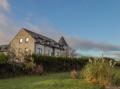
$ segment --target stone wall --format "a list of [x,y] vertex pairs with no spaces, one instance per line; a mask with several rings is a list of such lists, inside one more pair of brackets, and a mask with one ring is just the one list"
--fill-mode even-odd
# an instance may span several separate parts
[[[14,52],[17,57],[22,56],[24,55],[22,54],[28,53],[28,52],[32,54],[33,53],[35,52],[35,44],[34,46],[35,41],[29,33],[28,33],[24,30],[20,30],[20,31],[13,39],[10,43],[10,50]],[[26,38],[30,39],[28,40],[30,41],[26,42]],[[20,39],[22,39],[22,41],[20,44]]]

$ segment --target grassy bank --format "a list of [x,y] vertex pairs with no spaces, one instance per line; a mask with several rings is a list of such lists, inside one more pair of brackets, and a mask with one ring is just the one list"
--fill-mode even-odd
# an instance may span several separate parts
[[99,85],[94,85],[86,83],[84,80],[80,79],[74,80],[70,79],[70,74],[68,73],[56,73],[54,74],[47,74],[40,76],[24,76],[13,78],[6,79],[2,80],[0,80],[0,89],[104,89]]

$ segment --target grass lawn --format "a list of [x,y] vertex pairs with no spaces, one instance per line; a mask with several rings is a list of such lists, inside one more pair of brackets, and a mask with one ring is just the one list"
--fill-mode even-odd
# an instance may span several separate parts
[[6,79],[0,80],[0,89],[103,89],[102,87],[98,85],[94,85],[86,83],[86,82],[81,79],[74,80],[70,79],[70,74],[68,73],[57,73],[55,74],[47,74],[40,76],[24,76],[13,78]]

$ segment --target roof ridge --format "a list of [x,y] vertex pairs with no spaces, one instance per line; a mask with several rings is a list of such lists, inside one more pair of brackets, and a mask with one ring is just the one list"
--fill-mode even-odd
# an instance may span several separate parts
[[[34,32],[25,28],[21,28],[26,31],[32,35],[33,33],[36,37],[36,35],[42,36],[40,37],[42,38],[53,41],[57,43],[59,43],[57,41],[53,40],[53,39],[48,37],[44,35],[42,35],[36,32]],[[33,38],[35,38],[34,35]]]

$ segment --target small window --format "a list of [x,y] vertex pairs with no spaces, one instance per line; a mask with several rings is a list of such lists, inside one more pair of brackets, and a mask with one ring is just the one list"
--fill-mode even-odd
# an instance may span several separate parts
[[26,47],[25,50],[27,53],[29,51]]
[[29,42],[29,38],[26,38],[25,42]]
[[20,39],[19,42],[22,43],[23,41],[23,39]]

